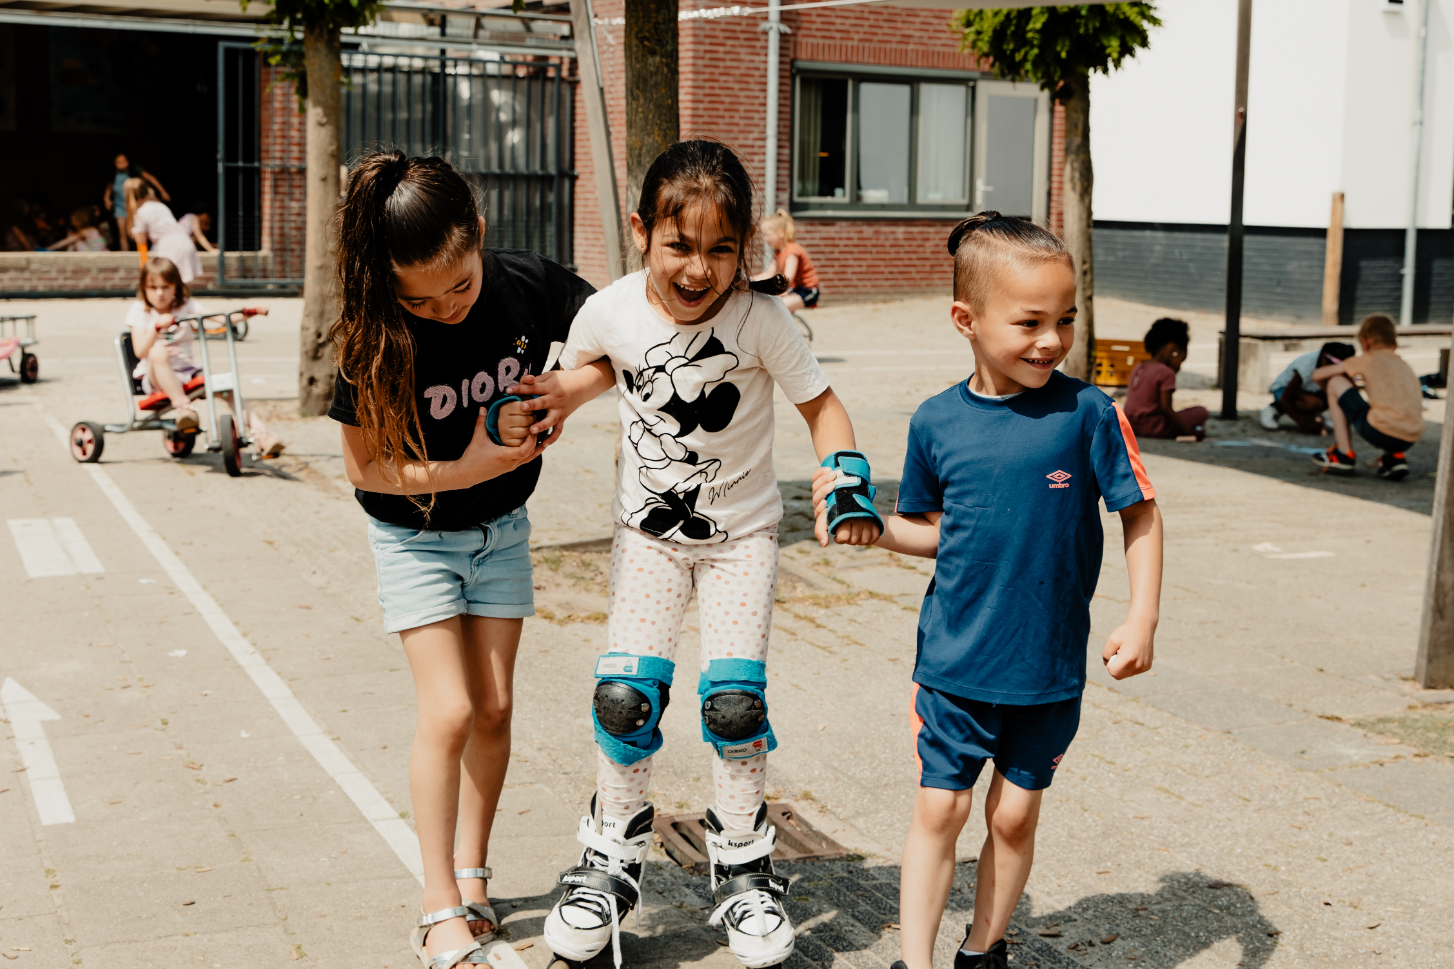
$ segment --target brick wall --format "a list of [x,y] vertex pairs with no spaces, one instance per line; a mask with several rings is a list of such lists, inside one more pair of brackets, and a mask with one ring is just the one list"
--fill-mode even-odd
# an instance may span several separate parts
[[260,109],[261,211],[260,250],[273,256],[268,262],[269,272],[283,278],[301,279],[304,273],[306,216],[306,116],[299,111],[293,84],[279,81],[280,68],[263,66],[260,71],[261,97]]
[[[976,59],[957,50],[957,38],[949,29],[950,11],[902,8],[830,8],[784,12],[782,18],[791,31],[782,38],[780,54],[776,204],[786,208],[791,176],[792,62],[798,60],[975,71]],[[689,19],[680,23],[680,97],[682,137],[716,137],[738,150],[760,189],[766,161],[766,34],[761,29],[765,16]],[[814,257],[826,301],[949,289],[951,262],[944,245],[952,219],[872,220],[800,219],[797,237]],[[582,274],[598,284],[606,280],[591,155],[582,105],[578,104],[577,148],[576,261]],[[596,27],[611,123],[619,189],[625,206],[623,26],[602,23]],[[1063,115],[1057,107],[1053,121],[1050,221],[1059,225],[1063,134]],[[601,0],[594,7],[598,21],[622,17],[621,0]],[[715,5],[696,0],[683,0],[683,12]]]
[[[136,292],[139,270],[138,254],[134,252],[100,253],[0,253],[0,293],[15,293],[107,291],[122,295]],[[191,285],[193,289],[210,289],[215,281],[216,259],[203,254],[202,262],[203,272]]]

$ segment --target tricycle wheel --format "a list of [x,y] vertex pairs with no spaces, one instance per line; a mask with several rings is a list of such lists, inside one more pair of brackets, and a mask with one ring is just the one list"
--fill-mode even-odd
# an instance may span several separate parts
[[231,323],[234,339],[238,341],[245,340],[249,332],[249,323],[247,317],[243,316],[239,316]]
[[228,476],[239,477],[242,473],[241,447],[233,416],[229,414],[225,414],[218,418],[218,437],[220,441],[224,466]]
[[185,458],[193,452],[196,440],[196,432],[191,433],[180,431],[165,431],[163,436],[164,446],[169,454],[175,458]]
[[104,449],[104,431],[101,425],[87,421],[81,421],[72,426],[69,438],[70,451],[75,460],[82,463],[95,463],[99,461]]
[[23,352],[21,358],[19,372],[20,380],[24,383],[34,383],[38,382],[39,368],[38,357],[33,353]]
[[799,314],[795,312],[792,315],[798,329],[805,341],[810,344],[813,342],[814,336],[812,329],[805,319]]

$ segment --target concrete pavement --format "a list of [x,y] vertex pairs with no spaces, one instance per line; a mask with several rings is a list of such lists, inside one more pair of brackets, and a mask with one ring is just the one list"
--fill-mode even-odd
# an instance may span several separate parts
[[[40,303],[43,383],[31,389],[0,381],[0,504],[8,521],[72,520],[106,571],[31,578],[13,541],[0,533],[0,585],[10,606],[0,627],[0,678],[8,676],[61,716],[42,725],[77,820],[44,825],[24,776],[14,716],[0,757],[0,951],[21,966],[411,965],[406,940],[418,886],[364,786],[408,826],[407,750],[414,715],[412,685],[396,638],[382,635],[362,517],[343,483],[334,425],[289,417],[297,304],[280,300],[243,347],[243,372],[291,447],[284,457],[230,480],[215,456],[168,459],[155,433],[110,439],[101,469],[143,525],[126,520],[100,481],[67,458],[46,420],[117,419],[120,388],[109,346],[124,303]],[[1450,760],[1396,740],[1409,715],[1438,716],[1454,695],[1418,691],[1408,682],[1429,522],[1421,511],[1259,466],[1228,467],[1218,455],[1246,448],[1148,446],[1147,464],[1168,521],[1167,589],[1154,673],[1116,685],[1092,668],[1081,733],[1048,797],[1036,869],[1015,922],[1016,964],[1177,966],[1447,965],[1454,940],[1439,912],[1454,895]],[[777,752],[768,789],[860,856],[791,868],[800,965],[884,967],[896,951],[897,858],[914,790],[907,717],[914,624],[929,565],[876,550],[819,549],[804,538],[805,485],[814,463],[801,419],[779,406],[778,472],[789,507],[771,669]],[[614,405],[607,397],[573,418],[533,500],[540,618],[527,623],[519,664],[514,757],[492,847],[492,897],[529,966],[545,967],[539,927],[554,895],[553,875],[577,853],[572,831],[593,785],[586,698],[604,627],[604,555],[593,542],[608,535]],[[933,300],[825,308],[812,316],[818,352],[891,496],[908,416],[920,400],[966,374],[970,356]],[[705,922],[706,884],[655,853],[640,929],[628,926],[625,956],[632,965],[735,967]],[[709,765],[688,702],[669,707],[652,797],[662,811],[701,810]],[[1125,610],[1116,517],[1110,516],[1090,653]],[[968,907],[982,825],[972,822],[961,841],[961,877],[940,946],[947,960]],[[277,678],[273,683],[226,632],[227,623]],[[146,546],[147,526],[181,571]]]

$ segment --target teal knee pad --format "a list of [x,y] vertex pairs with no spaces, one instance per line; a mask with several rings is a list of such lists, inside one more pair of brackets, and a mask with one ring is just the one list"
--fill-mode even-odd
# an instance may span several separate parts
[[738,659],[716,659],[709,662],[707,671],[700,674],[698,692],[702,700],[701,714],[703,739],[714,746],[719,756],[725,759],[745,759],[776,749],[777,743],[770,726],[765,695],[765,662]]
[[598,658],[595,674],[597,683],[593,699],[594,737],[605,754],[614,762],[625,765],[633,764],[655,753],[664,744],[658,722],[669,701],[675,663],[663,658],[612,652]]

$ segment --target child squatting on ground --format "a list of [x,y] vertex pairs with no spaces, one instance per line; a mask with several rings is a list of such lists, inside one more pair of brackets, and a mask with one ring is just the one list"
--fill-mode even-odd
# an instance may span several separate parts
[[532,252],[485,248],[485,224],[468,184],[441,158],[410,158],[398,151],[369,154],[353,170],[340,216],[338,265],[342,311],[331,335],[339,368],[330,416],[341,423],[345,468],[368,522],[386,631],[399,633],[414,678],[420,715],[409,761],[409,784],[424,873],[423,907],[410,941],[425,969],[488,961],[480,946],[494,939],[499,923],[486,894],[489,837],[509,760],[513,669],[524,617],[534,615],[527,501],[537,484],[545,442],[526,431],[535,417],[511,390],[521,376],[544,368],[552,341],[565,342],[574,315],[593,289],[583,279]]
[[[1417,376],[1405,361],[1396,354],[1397,341],[1394,320],[1385,314],[1372,314],[1362,322],[1357,335],[1363,352],[1358,356],[1314,369],[1311,379],[1326,390],[1328,415],[1332,418],[1335,444],[1322,454],[1314,455],[1312,460],[1330,474],[1351,475],[1357,470],[1350,428],[1381,453],[1376,476],[1399,482],[1410,473],[1405,452],[1419,440],[1424,430],[1422,390]],[[1353,381],[1360,380],[1367,398],[1366,402]]]
[[[141,380],[143,392],[149,394],[159,391],[166,394],[172,406],[175,425],[178,431],[195,431],[200,424],[184,385],[203,369],[189,353],[195,333],[192,324],[177,325],[174,321],[206,315],[207,310],[192,297],[176,266],[168,258],[152,257],[141,270],[136,301],[128,309],[125,324],[131,332],[133,351],[138,360],[133,376]],[[244,407],[244,413],[236,416],[246,422],[260,458],[276,457],[286,446],[249,407]],[[219,395],[235,410],[231,391],[220,391]],[[269,313],[265,305],[245,307],[260,315]]]
[[1155,321],[1144,337],[1144,346],[1152,358],[1137,365],[1130,376],[1124,411],[1134,433],[1139,437],[1170,438],[1188,435],[1203,440],[1209,412],[1205,407],[1195,406],[1178,411],[1174,408],[1172,400],[1176,385],[1176,376],[1186,359],[1189,346],[1189,327],[1185,321],[1163,317]]
[[[1005,930],[1030,873],[1041,800],[1078,728],[1092,597],[1101,565],[1103,537],[1096,500],[1121,516],[1131,600],[1126,620],[1107,637],[1102,659],[1118,680],[1150,669],[1158,617],[1162,564],[1162,522],[1127,419],[1102,391],[1054,370],[1072,349],[1076,286],[1071,260],[1059,238],[1028,221],[985,211],[957,225],[948,241],[956,264],[951,319],[972,346],[976,369],[968,379],[923,403],[912,418],[896,516],[887,519],[877,545],[900,553],[938,559],[920,614],[912,721],[920,781],[901,870],[901,969],[932,969],[932,952],[953,879],[956,840],[970,812],[973,786],[987,760],[995,762],[985,806],[988,833],[978,860],[974,919],[955,959],[955,969],[1001,969],[1007,964]],[[830,522],[854,501],[850,476],[828,469],[815,473],[814,503]],[[855,539],[839,528],[834,539],[851,544]]]
[[760,227],[764,240],[773,251],[774,261],[771,269],[754,278],[766,279],[779,274],[785,279],[789,289],[782,296],[785,306],[792,312],[816,307],[821,294],[817,269],[804,247],[796,241],[795,222],[786,210],[778,209],[774,214],[761,220]]
[[[578,865],[559,875],[567,890],[546,918],[543,935],[559,962],[576,965],[611,947],[620,966],[619,922],[637,904],[655,810],[647,797],[652,760],[664,741],[658,724],[674,683],[679,703],[695,682],[705,742],[711,743],[714,802],[705,815],[714,906],[708,924],[725,926],[730,951],[749,969],[779,965],[794,949],[794,929],[780,903],[788,882],[772,871],[775,829],[768,823],[764,798],[767,753],[777,746],[769,721],[765,673],[778,561],[777,532],[783,510],[773,466],[774,385],[801,411],[820,459],[859,461],[852,424],[781,300],[782,278],[750,283],[745,268],[755,253],[752,187],[742,163],[730,149],[713,141],[686,141],[666,149],[648,169],[631,223],[634,242],[646,265],[585,301],[560,360],[566,370],[526,380],[541,396],[531,405],[549,412],[532,432],[616,385],[619,396],[621,443],[610,576],[607,649],[595,665],[594,734],[599,748],[597,790],[577,835],[585,847]],[[699,677],[678,679],[675,659],[686,605],[695,591],[701,615]],[[878,537],[879,518],[863,516],[843,526],[861,544]]]

